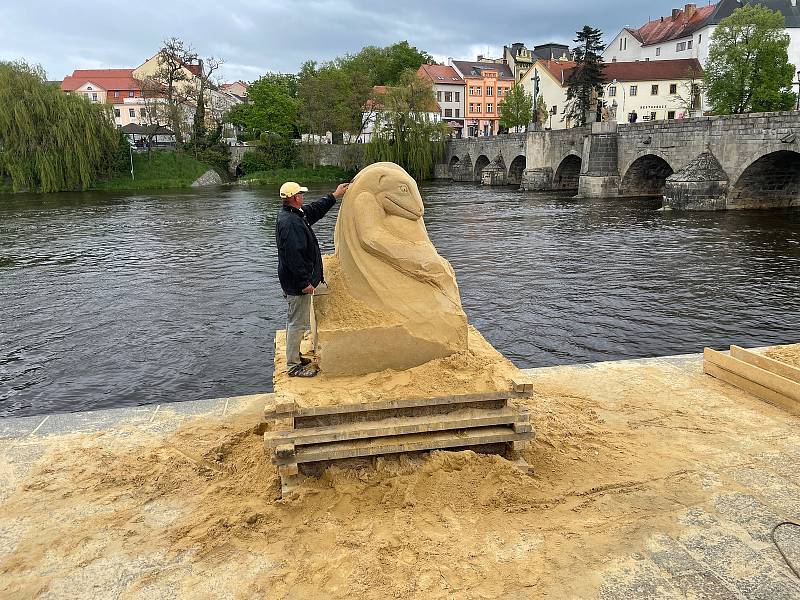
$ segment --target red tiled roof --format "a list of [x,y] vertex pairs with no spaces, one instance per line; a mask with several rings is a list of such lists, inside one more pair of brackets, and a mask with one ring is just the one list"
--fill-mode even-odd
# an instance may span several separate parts
[[[624,62],[606,63],[603,72],[605,80],[609,82],[616,80],[621,82],[640,81],[677,80],[702,77],[703,71],[700,62],[696,59],[677,59],[671,60]],[[565,82],[573,69],[569,69],[564,72]]]
[[75,70],[72,75],[66,77],[61,84],[61,89],[66,92],[74,91],[88,82],[92,83],[106,91],[117,90],[137,90],[141,87],[136,80],[132,77],[133,69],[95,69],[93,70]]
[[652,45],[688,36],[705,25],[714,12],[716,5],[697,7],[689,3],[688,6],[692,8],[687,12],[685,8],[675,10],[674,15],[666,16],[650,21],[637,29],[625,28],[644,45]]
[[422,64],[418,70],[418,75],[423,75],[435,83],[444,84],[463,85],[464,81],[452,66],[442,65],[436,65]]
[[537,61],[558,80],[562,84],[566,81],[567,73],[577,64],[573,61],[543,60]]

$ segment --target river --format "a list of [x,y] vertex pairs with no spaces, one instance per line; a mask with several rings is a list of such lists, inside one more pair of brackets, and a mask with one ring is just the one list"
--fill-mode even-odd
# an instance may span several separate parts
[[[273,332],[285,324],[284,302],[279,291],[273,235],[277,187],[213,189],[136,194],[106,193],[0,196],[0,416],[20,416],[239,395],[271,390]],[[568,195],[523,193],[512,189],[490,189],[468,184],[431,183],[421,186],[430,238],[455,268],[468,317],[496,347],[522,367],[528,367],[698,352],[706,345],[722,348],[732,343],[748,346],[800,342],[800,211],[689,213],[658,212],[658,199],[575,200]],[[336,208],[315,227],[325,251],[331,251]],[[314,186],[308,197],[325,193],[330,186]]]

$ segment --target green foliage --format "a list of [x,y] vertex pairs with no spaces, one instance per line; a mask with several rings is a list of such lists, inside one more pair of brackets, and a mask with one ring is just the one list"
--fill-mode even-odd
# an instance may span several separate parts
[[223,144],[217,143],[198,150],[195,155],[196,160],[203,164],[213,167],[222,177],[228,177],[228,169],[230,162],[230,154],[229,147]]
[[45,75],[41,68],[21,63],[0,62],[0,163],[0,179],[6,173],[11,179],[15,190],[25,189],[43,192],[87,189],[103,170],[107,170],[120,143],[120,137],[113,123],[109,105],[89,103],[83,96],[62,93],[60,89],[47,84]]
[[593,105],[597,96],[602,93],[605,80],[603,72],[602,54],[604,47],[602,40],[602,32],[598,29],[585,25],[582,30],[577,32],[575,40],[578,44],[574,51],[576,66],[571,73],[568,80],[567,100],[569,108],[567,113],[574,121],[576,126],[586,126],[586,112],[593,109]]
[[205,122],[205,117],[206,113],[205,108],[205,100],[202,88],[197,98],[192,130],[192,142],[196,145],[202,145],[207,135],[207,130]]
[[728,17],[722,20],[713,34],[705,74],[707,96],[714,112],[718,114],[729,114],[789,110],[795,105],[795,95],[790,91],[795,67],[788,63],[789,36],[784,33],[785,19],[779,11],[772,11],[762,5],[747,5],[736,10]]
[[236,106],[228,116],[228,120],[235,124],[241,125],[248,129],[275,133],[285,137],[291,137],[296,133],[298,117],[298,106],[297,93],[298,89],[297,76],[290,74],[269,73],[250,85],[248,92],[249,103]]
[[509,129],[515,127],[521,127],[526,126],[532,117],[533,103],[532,95],[526,92],[522,85],[514,85],[503,99],[499,106],[500,112],[500,124]]
[[433,59],[427,52],[421,51],[404,40],[387,47],[365,46],[361,51],[354,55],[349,55],[335,60],[335,66],[350,74],[356,73],[366,75],[368,86],[385,85],[395,85],[400,82],[404,71],[411,68],[415,71],[422,65],[433,61]]
[[133,153],[134,176],[132,180],[129,165],[125,172],[111,179],[95,182],[90,188],[101,190],[157,189],[188,187],[199,177],[208,170],[209,166],[200,162],[186,154],[173,151],[154,151],[149,155],[145,153]]
[[300,167],[288,169],[277,169],[257,171],[246,175],[241,179],[242,182],[280,185],[287,181],[297,181],[304,185],[310,183],[349,181],[355,173],[333,166],[322,166],[316,168]]
[[289,139],[274,135],[262,134],[262,138],[255,150],[244,154],[240,166],[242,172],[246,175],[261,171],[268,171],[276,169],[293,167],[297,161],[297,146]]
[[417,77],[415,71],[409,69],[402,75],[399,86],[388,88],[382,101],[383,105],[370,141],[365,148],[365,159],[368,164],[381,161],[395,162],[407,170],[415,179],[424,180],[431,176],[434,164],[442,157],[444,150],[444,143],[449,134],[449,127],[444,123],[432,121],[427,113],[436,111],[436,103],[432,83]]
[[303,130],[316,135],[324,135],[327,131],[338,132],[346,131],[359,132],[361,125],[363,108],[372,87],[367,73],[343,69],[329,63],[318,68],[312,60],[304,64],[299,75],[299,115],[300,125]]

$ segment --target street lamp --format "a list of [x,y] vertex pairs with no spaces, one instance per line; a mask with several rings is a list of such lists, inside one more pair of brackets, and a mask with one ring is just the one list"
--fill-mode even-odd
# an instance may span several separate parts
[[798,79],[796,83],[797,83],[798,87],[798,92],[796,104],[796,110],[800,110],[800,70],[798,70],[796,74]]

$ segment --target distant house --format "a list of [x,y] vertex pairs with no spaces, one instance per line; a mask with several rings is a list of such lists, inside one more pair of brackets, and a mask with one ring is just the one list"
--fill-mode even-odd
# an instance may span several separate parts
[[[356,141],[360,143],[367,143],[371,141],[376,129],[386,124],[386,112],[384,104],[384,98],[389,88],[386,86],[374,86],[370,97],[365,104],[362,114],[362,130]],[[431,123],[436,123],[441,121],[441,114],[442,110],[437,102],[433,102],[431,106],[421,115]]]
[[797,0],[721,0],[705,7],[690,3],[672,10],[671,14],[654,19],[637,28],[625,27],[610,42],[602,55],[606,63],[684,59],[697,59],[703,64],[707,61],[712,34],[721,20],[731,15],[736,9],[746,5],[762,5],[772,10],[781,12],[786,20],[786,32],[790,37],[789,62],[800,68],[800,9]]
[[466,130],[465,137],[489,136],[497,134],[499,130],[499,105],[502,101],[503,97],[515,84],[514,75],[509,66],[500,59],[487,59],[479,55],[477,61],[452,61],[452,65],[464,81],[467,93],[465,122]]
[[[610,111],[610,118],[625,122],[634,110],[641,121],[680,119],[701,112],[701,101],[697,81],[702,78],[703,71],[698,59],[621,62],[606,64],[603,71],[606,81],[603,92],[603,98]],[[524,75],[521,85],[533,95],[535,82],[538,75],[538,92],[544,99],[548,109],[552,114],[545,126],[554,129],[568,128],[573,125],[566,113],[568,80],[576,64],[570,61],[550,61],[540,60]]]
[[120,128],[121,132],[126,135],[132,146],[145,148],[149,142],[155,147],[174,147],[176,142],[175,136],[173,131],[166,127],[157,125],[143,126],[131,123]]
[[449,125],[453,131],[453,137],[461,137],[464,126],[465,108],[465,82],[451,65],[442,65],[422,64],[417,71],[418,76],[432,83],[441,112],[440,118]]
[[119,128],[129,124],[144,124],[148,122],[145,103],[139,82],[133,77],[133,69],[96,69],[92,70],[76,70],[60,83],[63,92],[85,96],[88,101],[95,103],[107,103],[112,105],[115,123]]
[[247,101],[249,84],[240,80],[230,83],[225,83],[220,86],[220,91],[234,95],[244,102]]

